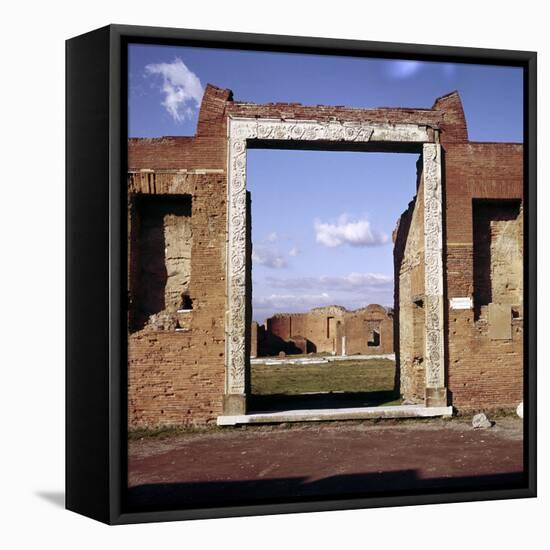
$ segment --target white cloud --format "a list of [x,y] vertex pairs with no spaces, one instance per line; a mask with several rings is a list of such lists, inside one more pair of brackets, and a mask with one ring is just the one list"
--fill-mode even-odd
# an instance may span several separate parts
[[289,248],[288,256],[286,252],[281,252],[274,243],[282,239],[287,241],[287,237],[281,235],[275,231],[268,233],[264,240],[253,245],[252,259],[253,264],[260,265],[270,268],[277,269],[286,268],[288,265],[287,257],[295,257],[300,253],[296,246]]
[[[270,317],[275,313],[290,312],[304,312],[318,306],[335,305],[341,305],[350,310],[358,309],[372,303],[388,306],[393,305],[393,280],[392,276],[377,273],[358,273],[354,272],[347,275],[339,276],[309,276],[285,278],[271,276],[255,283],[253,304],[254,318],[258,320]],[[262,293],[262,289],[270,290]]]
[[385,62],[386,74],[392,78],[399,79],[403,79],[411,77],[418,73],[423,68],[423,63],[419,61],[405,60],[389,60]]
[[266,307],[279,308],[277,309],[288,307],[294,308],[298,304],[304,306],[304,305],[314,307],[320,303],[324,303],[328,304],[331,298],[328,293],[322,293],[318,294],[273,294],[266,296],[261,296],[254,299],[254,307]]
[[276,313],[291,312],[304,312],[318,306],[329,305],[333,303],[333,299],[328,293],[312,294],[286,294],[273,294],[262,296],[254,296],[253,304],[254,318],[259,319],[264,319],[271,316]]
[[373,230],[370,223],[366,218],[355,220],[350,219],[345,213],[338,218],[337,223],[324,223],[315,219],[314,226],[316,234],[316,241],[328,247],[336,247],[344,244],[348,244],[355,247],[365,247],[382,245],[387,243],[391,240],[388,235]]
[[201,102],[204,91],[202,85],[198,76],[189,69],[180,58],[175,58],[173,62],[169,63],[148,64],[145,68],[147,75],[158,75],[162,76],[163,81],[161,89],[164,95],[164,99],[161,103],[176,122],[181,122],[192,115],[195,109],[199,107]]
[[253,264],[256,264],[275,269],[279,269],[287,267],[287,261],[283,255],[278,252],[280,251],[264,245],[253,246],[252,259]]
[[283,278],[267,277],[263,280],[260,288],[255,284],[254,289],[253,311],[255,320],[260,321],[278,313],[303,313],[315,307],[334,305],[344,306],[350,311],[364,307],[370,304],[380,304],[384,306],[393,306],[393,280],[391,276],[374,273],[351,273],[343,276],[334,276]]
[[458,64],[454,63],[422,62],[423,61],[405,60],[386,60],[384,63],[384,73],[390,78],[398,80],[414,77],[425,68],[429,68],[431,67],[441,72],[448,80],[455,76]]
[[[302,252],[295,242],[283,234],[272,232],[266,235],[263,241],[254,244],[252,257],[253,265],[270,268],[272,274],[266,275],[265,270],[256,271],[253,286],[253,317],[258,321],[271,317],[274,313],[293,312],[304,312],[316,307],[334,304],[343,306],[350,310],[358,309],[372,303],[376,303],[388,306],[393,304],[393,276],[374,272],[352,272],[342,275],[291,276],[292,271],[282,269],[293,265],[293,259]],[[371,229],[369,221],[365,219],[352,219],[343,214],[335,223],[316,222],[317,239],[328,247],[348,243],[353,246],[371,246],[388,242],[390,238]]]
[[374,290],[385,290],[393,288],[393,277],[388,275],[367,272],[363,273],[353,272],[343,276],[311,276],[288,278],[266,277],[266,282],[273,288],[296,291],[301,290],[333,291],[359,293]]

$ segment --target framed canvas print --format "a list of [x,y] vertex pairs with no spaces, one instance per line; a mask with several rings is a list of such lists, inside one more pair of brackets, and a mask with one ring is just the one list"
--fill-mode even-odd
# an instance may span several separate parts
[[536,496],[536,53],[530,52],[414,45],[112,25],[67,41],[67,508],[110,524]]

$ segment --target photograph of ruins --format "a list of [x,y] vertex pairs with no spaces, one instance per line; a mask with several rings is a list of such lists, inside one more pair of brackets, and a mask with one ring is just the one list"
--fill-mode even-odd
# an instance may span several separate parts
[[523,71],[514,67],[132,44],[128,51],[128,367],[129,503],[136,509],[207,507],[232,502],[251,503],[471,487],[512,486],[523,483],[524,273]]

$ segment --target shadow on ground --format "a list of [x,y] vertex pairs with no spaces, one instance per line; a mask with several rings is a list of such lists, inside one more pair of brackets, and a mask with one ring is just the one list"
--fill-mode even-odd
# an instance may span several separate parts
[[331,409],[388,405],[398,405],[399,396],[394,390],[388,391],[363,392],[351,393],[319,393],[290,395],[286,394],[252,395],[247,399],[248,413],[272,412],[288,410]]
[[129,488],[127,498],[128,511],[145,511],[269,503],[290,502],[325,499],[360,498],[412,494],[419,491],[423,493],[479,491],[494,489],[520,488],[525,486],[525,478],[523,473],[514,473],[461,477],[421,479],[415,470],[403,470],[399,471],[340,475],[311,481],[304,477],[293,477],[259,480],[145,484]]
[[65,508],[65,493],[62,491],[36,491],[35,495],[57,507]]

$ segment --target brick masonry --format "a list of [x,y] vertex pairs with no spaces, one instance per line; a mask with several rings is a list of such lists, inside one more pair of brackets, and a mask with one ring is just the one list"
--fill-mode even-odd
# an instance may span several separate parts
[[[446,304],[446,370],[450,404],[459,410],[516,407],[523,397],[523,148],[521,144],[468,142],[467,134],[452,130],[450,141],[442,131],[441,139],[444,155],[444,263]],[[401,391],[407,400],[418,402],[423,401],[423,331],[418,329],[423,321],[422,303],[423,281],[422,201],[415,199],[401,217],[394,235],[395,246],[394,250],[396,277],[396,328]],[[489,303],[509,305],[510,339],[496,339],[491,332],[487,307]],[[476,270],[479,278],[488,280],[495,288],[494,296],[488,299],[486,289],[476,293]],[[472,309],[451,309],[452,298],[471,298]],[[474,212],[484,205],[492,214],[485,212],[476,220]],[[453,109],[454,117],[463,117],[462,110],[455,105]],[[422,178],[420,174],[417,197],[422,196]],[[488,243],[485,248],[479,246],[480,241]],[[465,122],[456,125],[465,129]]]
[[[478,409],[483,407],[513,407],[523,400],[523,145],[480,143],[457,144],[446,148],[446,254],[447,298],[472,296],[475,308],[471,310],[448,310],[448,386],[454,406],[459,409]],[[490,231],[490,223],[477,225],[478,233],[474,233],[474,205],[485,200],[497,208],[508,210],[511,201],[518,205],[511,239],[512,248],[506,251],[507,262],[495,265],[494,256],[481,250],[475,251],[474,241],[485,238],[492,242],[491,247],[498,257],[498,231],[491,236],[478,231]],[[475,295],[474,265],[483,261],[480,270],[488,272],[492,282],[498,284],[501,277],[511,278],[510,296],[506,292],[492,298],[494,303],[507,303],[516,310],[514,317],[510,317],[511,340],[494,340],[489,333],[487,309],[482,307],[487,302],[486,296]],[[491,263],[486,263],[493,256],[492,270]]]
[[[129,420],[130,426],[169,424],[199,424],[212,421],[220,414],[224,392],[224,364],[225,342],[224,312],[225,308],[225,174],[178,174],[131,173],[129,177],[130,202],[139,194],[158,195],[192,196],[191,228],[193,236],[191,254],[191,265],[188,291],[192,301],[192,310],[184,330],[155,330],[146,328],[129,333],[128,350],[128,374]],[[130,247],[130,266],[132,256]]]
[[[468,141],[465,119],[459,96],[455,93],[439,98],[431,109],[356,109],[328,106],[305,106],[298,104],[256,104],[233,101],[232,91],[219,89],[209,85],[205,91],[195,137],[132,138],[128,143],[128,267],[129,311],[128,368],[129,425],[133,427],[166,424],[190,425],[212,422],[222,413],[225,388],[226,271],[227,117],[232,116],[317,120],[365,121],[397,124],[407,122],[424,125],[432,136],[438,135],[444,150],[444,265],[446,298],[474,296],[474,257],[473,200],[484,199],[522,201],[523,149],[519,144],[472,143]],[[521,304],[511,304],[512,339],[491,339],[486,313],[475,319],[473,310],[447,310],[447,384],[452,404],[459,408],[481,408],[491,406],[512,406],[522,399],[522,368],[523,324]],[[156,197],[191,202],[189,225],[190,259],[181,263],[193,309],[167,328],[164,317],[157,325],[131,323],[140,300],[134,283],[139,280],[140,256],[138,202]],[[422,254],[419,206],[414,201],[400,220],[396,238],[396,297],[394,327],[401,327],[412,311],[399,312],[399,306],[414,299],[412,335],[394,330],[397,357],[416,357],[422,332],[422,315],[414,312],[422,293],[422,261],[416,267],[402,268],[400,254],[410,258]],[[422,371],[420,367],[411,386],[421,399]]]

